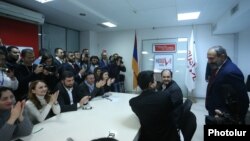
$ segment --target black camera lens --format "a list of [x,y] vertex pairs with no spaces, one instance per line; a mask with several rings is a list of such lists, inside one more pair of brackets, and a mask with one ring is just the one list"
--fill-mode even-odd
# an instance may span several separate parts
[[51,72],[56,72],[56,66],[50,65],[52,66],[48,65],[43,65],[43,68],[48,71]]

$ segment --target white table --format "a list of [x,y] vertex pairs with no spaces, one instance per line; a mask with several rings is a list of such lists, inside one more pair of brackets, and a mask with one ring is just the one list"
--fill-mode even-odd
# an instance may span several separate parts
[[89,141],[93,139],[104,137],[108,136],[109,132],[115,133],[115,138],[121,141],[133,141],[136,137],[140,127],[139,121],[136,115],[132,111],[129,105],[129,100],[137,95],[133,94],[117,93],[113,93],[109,98],[112,100],[109,100],[101,97],[93,98],[88,104],[94,108],[90,110],[86,110],[78,109],[77,111],[69,112],[62,113],[56,116],[34,126],[33,133],[29,136],[21,138],[25,141],[66,141],[70,137],[75,141]]

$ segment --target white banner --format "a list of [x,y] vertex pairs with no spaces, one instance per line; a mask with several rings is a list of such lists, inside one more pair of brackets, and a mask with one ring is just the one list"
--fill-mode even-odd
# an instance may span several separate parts
[[192,30],[190,39],[188,47],[187,56],[187,66],[186,70],[185,83],[188,90],[190,92],[194,89],[195,89],[196,70],[197,65],[197,61],[196,52],[195,43],[194,39],[193,30]]

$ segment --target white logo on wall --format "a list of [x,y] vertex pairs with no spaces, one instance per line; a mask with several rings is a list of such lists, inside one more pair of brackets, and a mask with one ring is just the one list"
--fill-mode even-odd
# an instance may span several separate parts
[[168,69],[172,70],[173,68],[173,55],[157,55],[156,53],[154,61],[154,72],[160,72],[164,69]]

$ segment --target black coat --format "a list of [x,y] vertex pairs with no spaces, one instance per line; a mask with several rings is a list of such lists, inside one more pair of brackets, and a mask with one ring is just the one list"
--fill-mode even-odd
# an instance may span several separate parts
[[19,82],[19,84],[17,90],[14,91],[15,97],[17,101],[25,99],[28,99],[28,95],[29,83],[36,80],[42,80],[42,74],[40,73],[38,74],[34,73],[34,71],[37,66],[38,65],[33,64],[33,65],[28,67],[22,64],[18,65],[17,64],[15,71],[14,69],[14,73],[16,77]]
[[180,122],[181,118],[182,111],[183,99],[183,95],[181,89],[178,85],[173,79],[166,87],[163,91],[162,89],[162,85],[164,84],[161,83],[159,88],[158,86],[158,91],[162,91],[162,94],[169,95],[171,98],[171,102],[173,103],[174,109],[173,113],[173,117],[177,125],[177,129],[178,128],[180,127],[178,126],[181,121]]
[[85,84],[84,80],[79,86],[79,93],[85,96],[91,96],[91,98],[94,98],[95,96],[99,96],[104,94],[102,90],[102,89],[95,87],[91,93],[89,89],[89,87]]
[[77,104],[81,99],[83,97],[82,95],[78,93],[78,85],[76,84],[73,85],[73,91],[72,89],[73,99],[73,103],[75,104],[70,105],[70,99],[68,94],[65,88],[61,82],[59,82],[57,86],[57,88],[59,91],[58,101],[61,107],[61,112],[74,111],[78,110],[77,109]]
[[138,96],[130,100],[129,103],[133,111],[138,117],[140,121],[141,127],[139,139],[139,141],[167,141],[165,140],[172,141],[179,141],[180,139],[177,130],[176,126],[171,115],[171,113],[173,110],[173,105],[169,96],[165,95],[160,92],[156,92],[152,90],[145,90]]

